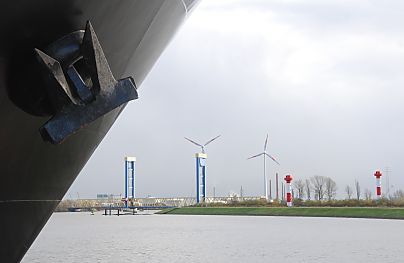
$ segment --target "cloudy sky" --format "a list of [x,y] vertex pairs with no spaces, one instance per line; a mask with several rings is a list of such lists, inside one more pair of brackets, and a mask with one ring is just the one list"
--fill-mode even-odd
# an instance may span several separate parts
[[194,154],[199,149],[182,138],[186,136],[202,143],[217,135],[223,135],[208,147],[208,194],[212,195],[215,186],[217,196],[224,196],[243,188],[245,195],[263,195],[263,163],[261,158],[246,161],[249,156],[262,152],[265,135],[269,133],[269,151],[282,165],[270,163],[268,177],[273,179],[276,172],[283,176],[290,173],[296,178],[307,178],[314,175],[329,176],[337,182],[340,197],[344,196],[344,189],[347,184],[353,185],[356,178],[364,188],[374,189],[374,169],[390,169],[391,191],[404,187],[404,126],[403,122],[404,114],[404,3],[400,1],[361,1],[323,0],[303,1],[292,0],[266,1],[204,0],[195,10],[162,55],[139,90],[140,99],[129,104],[65,196],[95,198],[97,193],[123,193],[124,174],[123,157],[129,155],[137,157],[137,196],[195,196]]

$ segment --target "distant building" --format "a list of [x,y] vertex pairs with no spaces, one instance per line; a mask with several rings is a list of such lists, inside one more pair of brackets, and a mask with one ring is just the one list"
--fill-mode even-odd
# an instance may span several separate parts
[[101,194],[97,194],[97,200],[119,200],[121,199],[121,195],[107,194],[103,193]]
[[109,196],[111,195],[105,194],[97,194],[97,199],[109,199]]

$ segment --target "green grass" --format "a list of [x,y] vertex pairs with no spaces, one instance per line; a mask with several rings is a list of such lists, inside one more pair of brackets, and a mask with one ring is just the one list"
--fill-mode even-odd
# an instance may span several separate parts
[[262,216],[290,216],[313,217],[335,217],[358,218],[369,218],[392,219],[404,219],[404,208],[374,208],[352,207],[295,207],[291,208],[283,207],[186,207],[182,208],[178,208],[160,212],[164,214],[201,215],[239,215]]
[[155,213],[157,214],[169,214],[174,210],[179,209],[177,208],[166,208],[168,209],[164,209],[162,210]]

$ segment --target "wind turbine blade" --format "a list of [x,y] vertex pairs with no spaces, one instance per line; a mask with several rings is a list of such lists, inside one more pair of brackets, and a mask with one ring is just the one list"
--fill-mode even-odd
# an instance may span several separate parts
[[255,158],[264,154],[265,153],[261,153],[256,155],[255,155],[248,158],[246,159],[248,160],[254,158]]
[[185,139],[196,145],[200,147],[204,147],[203,146],[196,142],[186,137],[184,137]]
[[267,134],[264,146],[264,153],[266,151],[268,139],[268,134]]
[[276,163],[279,165],[280,165],[279,162],[270,155],[266,153],[264,154],[266,155],[270,158]]
[[204,146],[205,146],[212,142],[221,136],[222,135],[219,135],[214,138],[205,143]]

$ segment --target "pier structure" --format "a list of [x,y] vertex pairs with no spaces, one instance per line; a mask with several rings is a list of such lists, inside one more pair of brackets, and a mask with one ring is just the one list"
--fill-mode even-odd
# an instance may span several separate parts
[[378,170],[377,170],[374,175],[376,179],[376,195],[377,199],[380,199],[382,197],[381,186],[381,179],[382,173]]
[[206,164],[207,154],[205,153],[197,153],[195,154],[196,162],[196,203],[198,203],[205,202],[206,196]]
[[293,206],[292,195],[292,187],[291,182],[293,178],[291,175],[286,175],[284,179],[286,182],[286,198],[288,208]]
[[125,193],[124,200],[123,198],[125,208],[128,208],[129,206],[133,206],[133,202],[135,197],[135,175],[136,161],[136,157],[125,156]]

